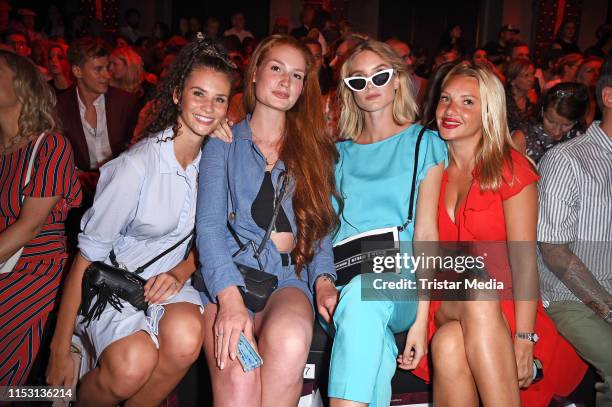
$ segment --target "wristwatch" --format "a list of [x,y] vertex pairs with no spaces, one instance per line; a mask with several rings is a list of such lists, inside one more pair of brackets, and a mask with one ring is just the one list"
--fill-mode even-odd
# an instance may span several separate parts
[[539,337],[536,333],[532,332],[518,332],[514,334],[516,338],[527,340],[533,342],[534,344],[538,342],[539,338]]
[[609,309],[608,310],[607,315],[603,318],[605,322],[612,323],[612,308],[611,308]]
[[325,278],[329,280],[332,284],[335,284],[336,278],[332,275],[328,273],[323,273],[319,275],[318,275],[316,279],[315,280],[315,285],[314,283],[315,287],[317,282],[320,278]]

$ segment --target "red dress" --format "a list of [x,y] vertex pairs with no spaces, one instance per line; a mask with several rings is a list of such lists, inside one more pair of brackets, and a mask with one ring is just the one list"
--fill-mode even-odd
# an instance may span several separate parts
[[12,272],[0,275],[0,386],[24,384],[37,353],[47,317],[54,306],[67,257],[64,224],[69,209],[81,203],[81,190],[76,173],[71,146],[64,136],[57,134],[46,134],[39,147],[28,186],[23,189],[27,168],[35,141],[12,153],[0,156],[0,234],[16,221],[20,211],[20,194],[33,197],[43,197],[62,196],[49,215],[37,236],[27,243],[19,260]]
[[[439,241],[506,241],[506,231],[503,208],[503,201],[519,193],[525,186],[537,182],[539,177],[527,159],[513,149],[512,154],[513,170],[508,167],[504,170],[503,177],[506,181],[497,192],[487,191],[481,192],[476,181],[471,186],[466,199],[459,209],[455,225],[449,217],[444,203],[445,192],[448,181],[448,172],[444,173],[441,187],[438,210]],[[554,395],[566,396],[574,390],[586,372],[587,366],[578,356],[569,343],[559,335],[553,322],[546,313],[540,300],[537,310],[535,329],[540,338],[534,348],[534,357],[542,362],[544,377],[541,381],[520,392],[522,406],[527,407],[547,407]],[[501,307],[514,335],[515,326],[514,303],[510,300],[501,300]],[[424,358],[413,373],[426,381],[430,381],[428,359]],[[429,313],[429,340],[436,331],[433,315],[440,306],[440,301],[431,301]],[[504,254],[501,261],[509,269],[508,259]]]

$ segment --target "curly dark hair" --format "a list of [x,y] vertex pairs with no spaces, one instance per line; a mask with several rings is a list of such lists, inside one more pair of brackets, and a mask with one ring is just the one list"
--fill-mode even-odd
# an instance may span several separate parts
[[186,80],[194,69],[204,67],[226,74],[231,84],[236,65],[231,61],[222,45],[210,39],[199,38],[184,46],[171,65],[169,74],[164,78],[157,88],[155,95],[146,114],[145,126],[143,134],[151,136],[170,127],[174,130],[172,138],[177,137],[180,127],[178,120],[181,103],[175,104],[172,98],[177,90],[179,100],[182,100],[182,94]]

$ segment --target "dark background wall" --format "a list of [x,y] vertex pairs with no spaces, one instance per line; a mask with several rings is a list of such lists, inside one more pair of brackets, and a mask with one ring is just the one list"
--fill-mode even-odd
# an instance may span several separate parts
[[480,19],[479,12],[481,4],[480,0],[460,1],[451,0],[419,1],[412,2],[404,1],[380,0],[380,12],[379,25],[380,39],[384,40],[392,36],[402,39],[432,52],[436,50],[442,34],[452,24],[459,24],[463,27],[462,40],[467,52],[473,51],[478,34],[478,27]]

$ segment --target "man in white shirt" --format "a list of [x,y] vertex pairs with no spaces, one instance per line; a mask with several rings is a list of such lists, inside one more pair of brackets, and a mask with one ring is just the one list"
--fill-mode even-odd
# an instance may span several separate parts
[[[59,96],[57,107],[63,126],[63,133],[71,142],[75,155],[76,166],[83,172],[97,171],[98,167],[119,154],[125,149],[132,135],[140,108],[140,102],[136,96],[109,86],[110,76],[108,69],[109,61],[109,49],[101,39],[84,38],[74,42],[70,49],[68,57],[72,65],[72,72],[76,79],[76,85]],[[85,189],[94,186],[84,173],[82,179]]]
[[239,12],[234,13],[231,18],[232,28],[225,31],[223,36],[229,36],[234,35],[238,37],[241,43],[243,42],[245,38],[254,38],[253,34],[249,31],[245,30],[245,17],[242,12],[238,11]]

